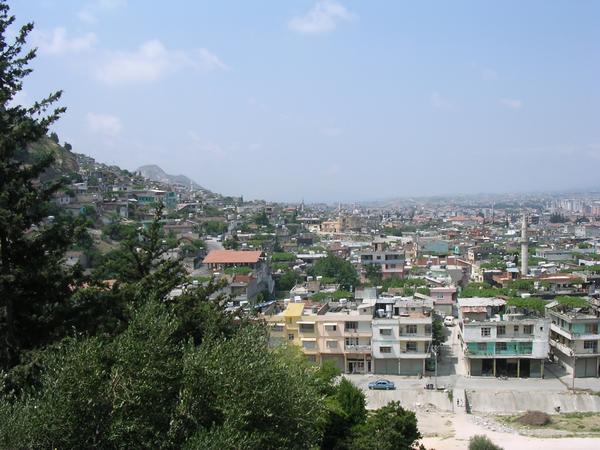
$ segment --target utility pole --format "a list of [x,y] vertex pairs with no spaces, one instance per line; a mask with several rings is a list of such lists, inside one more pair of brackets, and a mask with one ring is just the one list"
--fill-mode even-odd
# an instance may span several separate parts
[[433,349],[435,361],[435,367],[434,384],[436,391],[437,389],[437,382],[438,364],[437,359],[438,355],[438,351],[439,347],[436,345],[437,346],[433,346]]
[[574,393],[575,389],[575,384],[576,366],[576,355],[574,349],[571,349],[572,354],[573,358],[573,367],[572,386],[572,390]]

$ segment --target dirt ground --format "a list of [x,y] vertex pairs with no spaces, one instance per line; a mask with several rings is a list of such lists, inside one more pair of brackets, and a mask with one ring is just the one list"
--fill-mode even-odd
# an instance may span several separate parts
[[508,426],[501,421],[497,421],[493,418],[462,414],[444,413],[431,410],[417,413],[419,428],[424,436],[422,442],[427,449],[444,450],[465,450],[468,446],[469,438],[474,435],[486,435],[495,443],[507,450],[537,449],[542,448],[546,450],[596,450],[600,448],[600,437],[573,437],[573,433],[549,429],[545,430],[536,430],[535,436],[521,434],[514,428]]

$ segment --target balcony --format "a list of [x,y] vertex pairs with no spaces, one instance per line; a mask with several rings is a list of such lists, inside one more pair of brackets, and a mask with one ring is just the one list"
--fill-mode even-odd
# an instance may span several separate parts
[[371,345],[345,345],[345,351],[348,353],[362,353],[371,352]]
[[[573,349],[568,345],[563,344],[556,340],[550,339],[550,345],[558,350],[565,355],[571,357]],[[575,353],[575,357],[583,356],[598,355],[598,347],[588,348],[589,349],[582,348],[578,349]]]

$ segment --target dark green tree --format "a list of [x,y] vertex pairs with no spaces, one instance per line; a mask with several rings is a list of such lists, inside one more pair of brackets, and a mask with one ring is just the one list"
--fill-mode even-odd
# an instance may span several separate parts
[[436,318],[432,323],[432,345],[439,346],[446,341],[447,337],[445,328],[442,321]]
[[352,287],[356,287],[359,283],[358,275],[354,267],[350,262],[343,259],[332,254],[328,254],[325,258],[319,259],[309,271],[310,274],[314,276],[321,276],[332,279],[337,283],[341,284],[342,288],[349,290]]
[[366,276],[369,281],[374,284],[381,282],[382,278],[382,274],[381,265],[372,263],[370,264],[366,264],[365,267]]
[[414,412],[404,409],[400,404],[400,402],[394,401],[379,409],[372,413],[363,425],[355,427],[352,435],[350,448],[358,450],[409,450],[413,449],[416,441],[422,437],[417,427],[417,420]]
[[30,63],[35,57],[35,50],[25,51],[27,37],[33,28],[32,23],[22,26],[12,41],[7,41],[7,30],[15,21],[5,1],[0,1],[0,367],[9,367],[17,363],[22,352],[52,340],[61,326],[61,313],[69,296],[73,277],[61,264],[65,251],[69,247],[74,230],[73,225],[61,220],[47,220],[51,197],[61,187],[61,183],[39,184],[39,178],[53,162],[53,155],[45,154],[29,156],[27,147],[45,137],[49,126],[54,123],[66,109],[52,107],[60,99],[61,91],[56,92],[27,108],[11,103],[22,87],[23,79],[31,73]]

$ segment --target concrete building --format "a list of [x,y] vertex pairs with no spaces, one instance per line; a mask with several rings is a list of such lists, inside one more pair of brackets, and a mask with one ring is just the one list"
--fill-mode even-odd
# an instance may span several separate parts
[[544,377],[544,360],[548,357],[549,347],[548,339],[550,324],[549,319],[518,310],[513,307],[507,307],[505,300],[494,298],[464,298],[458,300],[459,324],[459,337],[462,343],[468,375],[479,376]]
[[555,301],[546,305],[546,314],[551,322],[550,329],[550,342],[551,354],[566,367],[572,375],[575,370],[575,377],[600,377],[600,352],[599,348],[600,340],[599,328],[600,322],[600,302],[596,299],[591,299],[587,304],[577,307],[562,304]]
[[387,241],[377,237],[372,243],[372,249],[368,251],[364,251],[360,253],[360,261],[363,269],[370,264],[376,264],[380,266],[383,279],[394,277],[402,278],[404,274],[405,257],[403,250],[387,250]]
[[398,297],[380,298],[375,301],[374,315],[372,324],[373,332],[373,347],[374,373],[381,374],[417,375],[424,373],[426,361],[431,355],[432,327],[432,318],[433,302],[429,300],[421,300]]

